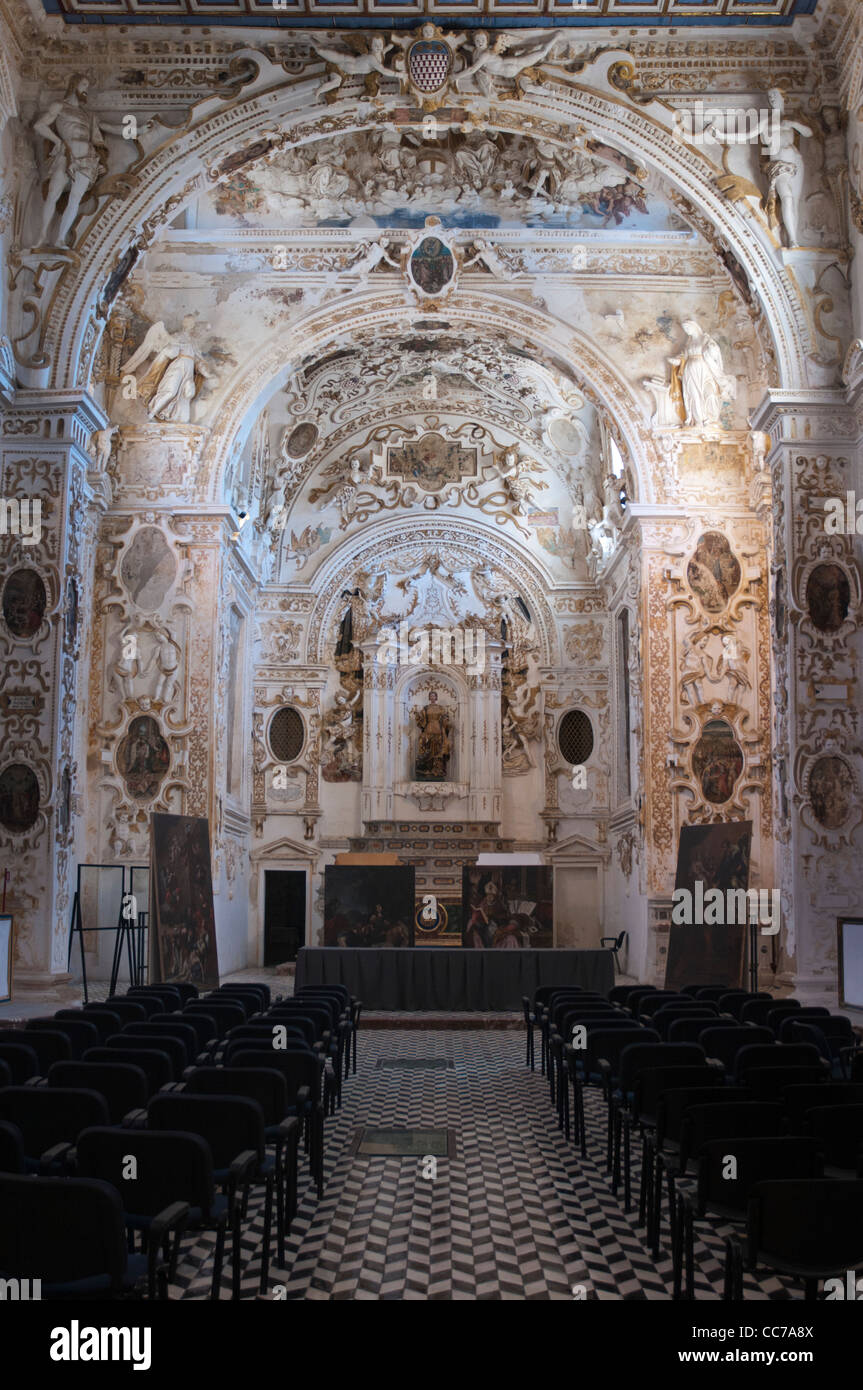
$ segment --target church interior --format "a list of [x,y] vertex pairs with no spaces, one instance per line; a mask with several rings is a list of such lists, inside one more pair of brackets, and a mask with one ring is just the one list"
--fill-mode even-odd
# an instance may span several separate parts
[[[462,0],[220,0],[0,0],[0,1285],[4,1296],[116,1325],[167,1301],[559,1301],[662,1306],[696,1323],[694,1304],[743,1302],[751,1319],[863,1296],[863,748],[860,718],[863,570],[863,5],[856,0]],[[58,1337],[52,1359],[88,1358]]]

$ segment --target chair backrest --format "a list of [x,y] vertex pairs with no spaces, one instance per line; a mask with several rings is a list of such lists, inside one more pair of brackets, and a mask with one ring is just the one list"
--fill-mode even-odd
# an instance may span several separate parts
[[68,1035],[56,1028],[27,1028],[9,1030],[3,1037],[11,1043],[22,1043],[32,1048],[37,1056],[39,1074],[45,1075],[50,1067],[55,1061],[72,1059],[72,1046]]
[[276,1067],[258,1068],[228,1067],[195,1068],[185,1079],[185,1092],[193,1094],[223,1095],[228,1094],[247,1096],[257,1101],[263,1111],[265,1126],[278,1125],[287,1115],[289,1106],[287,1084],[284,1075]]
[[[111,1031],[119,1031],[123,1023],[135,1021],[145,1021],[150,1012],[149,1001],[112,996],[103,1003],[93,1003],[85,1006],[85,1013],[100,1012],[110,1013],[119,1019],[119,1024]],[[152,1012],[161,1011],[161,1007],[156,1000],[156,1007]]]
[[[817,1140],[784,1135],[769,1137],[762,1135],[755,1137],[729,1136],[709,1140],[702,1145],[699,1152],[698,1197],[700,1209],[714,1204],[742,1212],[746,1210],[749,1196],[755,1185],[766,1179],[817,1179],[823,1175],[823,1161]],[[735,1161],[735,1171],[727,1162],[731,1156]]]
[[622,986],[615,986],[609,991],[608,996],[609,1002],[622,1004],[626,1003],[631,993],[640,987],[636,985],[626,985]]
[[131,986],[127,992],[128,997],[135,999],[146,997],[155,998],[160,1002],[163,1011],[181,1010],[183,1003],[183,995],[179,987],[175,985],[161,985]]
[[610,1004],[593,1003],[589,1004],[579,1004],[570,1000],[554,1006],[552,1024],[561,1032],[568,1032],[568,1021],[575,1022],[581,1020],[587,1021],[593,1019],[622,1020],[631,1025],[632,1018]]
[[820,1019],[830,1017],[829,1010],[824,1006],[789,1007],[781,1003],[768,1012],[765,1022],[767,1027],[771,1028],[777,1038],[781,1040],[781,1031],[783,1023],[788,1020]]
[[799,1085],[829,1084],[829,1072],[819,1060],[817,1065],[796,1065],[753,1067],[746,1071],[744,1084],[752,1091],[754,1100],[779,1100],[787,1087]]
[[796,1014],[785,1015],[779,1025],[778,1036],[781,1043],[807,1039],[796,1039],[794,1030],[801,1026],[814,1026],[823,1037],[829,1041],[831,1052],[836,1052],[841,1047],[854,1045],[855,1037],[853,1026],[849,1018],[842,1016],[833,1016],[828,1014],[817,1016],[810,1014],[808,1009],[802,1009]]
[[[853,1170],[856,1177],[863,1150],[863,1105],[841,1105],[833,1106],[826,1104],[812,1109],[804,1117],[808,1132],[822,1144],[826,1164]],[[830,1092],[827,1086],[824,1093]]]
[[187,1004],[183,1012],[183,1016],[196,1013],[205,1014],[215,1020],[218,1038],[224,1037],[230,1028],[246,1021],[247,1014],[241,1002],[230,999],[215,1000],[210,996],[205,1000],[196,999]]
[[654,1030],[633,1024],[631,1028],[598,1029],[589,1031],[584,1056],[584,1068],[587,1075],[592,1076],[598,1073],[600,1060],[607,1060],[611,1067],[612,1077],[616,1078],[619,1070],[621,1055],[625,1048],[635,1043],[652,1041],[660,1042],[659,1034]]
[[726,986],[708,985],[695,988],[696,998],[709,1000],[721,1007],[722,998],[740,995],[749,996],[749,992],[739,987],[731,988]]
[[198,1050],[196,1031],[187,1023],[173,1022],[165,1020],[156,1023],[152,1018],[144,1023],[134,1023],[125,1025],[121,1033],[122,1037],[131,1037],[152,1038],[158,1041],[164,1039],[176,1041],[182,1049],[182,1066],[193,1063]]
[[625,1002],[625,1007],[631,1012],[636,1013],[642,999],[648,996],[659,992],[656,986],[647,986],[641,985],[630,988],[628,996]]
[[29,1020],[27,1026],[30,1031],[34,1029],[62,1033],[69,1041],[71,1059],[80,1059],[87,1048],[98,1044],[101,1040],[100,1033],[94,1022],[86,1021],[79,1015],[72,1019],[55,1017],[48,1019],[37,1019]]
[[106,1040],[106,1048],[127,1051],[149,1050],[160,1054],[168,1060],[171,1068],[171,1080],[179,1080],[187,1063],[187,1055],[183,1044],[177,1039],[166,1035],[152,1036],[142,1036],[122,1032]]
[[[195,1052],[202,1051],[210,1041],[214,1040],[219,1033],[215,1019],[209,1014],[188,1011],[181,1014],[157,1014],[151,1015],[147,1022],[152,1026],[163,1023],[174,1025],[174,1035],[181,1036],[176,1029],[177,1023],[184,1029],[191,1029],[195,1036],[194,1047]],[[192,1041],[187,1036],[187,1042]]]
[[[263,1018],[242,1026],[268,1030],[272,1038],[275,1026],[285,1026],[289,1032],[300,1032],[310,1047],[318,1040],[319,1030],[316,1021],[301,1014],[296,1011],[287,1011],[282,1014],[276,1008],[268,1012]],[[234,1035],[235,1031],[232,1027],[228,1036],[229,1041]]]
[[147,1017],[145,1009],[130,1002],[123,1001],[123,1007],[110,1006],[106,1003],[89,1003],[83,1006],[82,1015],[88,1022],[92,1022],[98,1031],[101,1041],[122,1028],[124,1022],[132,1021],[135,1016],[143,1020]]
[[148,1128],[189,1132],[199,1135],[206,1140],[213,1156],[216,1180],[228,1169],[237,1155],[248,1150],[254,1151],[260,1160],[264,1158],[265,1141],[263,1113],[259,1104],[247,1096],[190,1094],[185,1092],[161,1092],[150,1099],[148,1106]]
[[757,1183],[750,1192],[747,1213],[747,1242],[749,1262],[754,1264],[758,1256],[790,1259],[798,1266],[821,1268],[828,1272],[853,1269],[863,1264],[863,1181],[771,1179]]
[[674,1141],[679,1140],[684,1117],[690,1108],[700,1105],[727,1104],[737,1102],[745,1102],[751,1099],[750,1092],[745,1088],[733,1087],[712,1083],[706,1086],[698,1085],[692,1087],[686,1086],[664,1091],[658,1099],[656,1118],[656,1134],[657,1146],[660,1150],[666,1139]]
[[[119,1192],[126,1214],[132,1217],[151,1218],[179,1200],[201,1210],[206,1219],[213,1205],[215,1196],[212,1155],[206,1140],[199,1135],[187,1132],[143,1129],[125,1130],[92,1126],[79,1134],[76,1147],[76,1167],[81,1176],[110,1182]],[[127,1177],[129,1156],[137,1160],[134,1178]]]
[[282,1019],[274,1022],[263,1020],[246,1023],[232,1028],[222,1043],[223,1052],[240,1040],[258,1047],[274,1047],[276,1040],[280,1040],[284,1037],[298,1039],[310,1047],[314,1039],[312,1025],[307,1021],[304,1027],[298,1022]]
[[12,1071],[8,1063],[0,1059],[0,1088],[13,1084]]
[[340,999],[344,1009],[348,1009],[350,1005],[350,993],[344,985],[328,984],[326,985],[305,985],[295,990],[294,997],[301,997],[313,994],[320,991],[324,991],[332,994]]
[[703,1016],[687,1015],[675,1019],[669,1023],[667,1034],[667,1040],[673,1042],[699,1042],[703,1033],[709,1029],[726,1028],[733,1028],[737,1026],[733,1019],[719,1019],[715,1015]]
[[661,1008],[652,1016],[652,1025],[657,1029],[664,1040],[668,1040],[670,1027],[676,1020],[690,1018],[705,1020],[708,1023],[716,1018],[715,1011],[706,1006],[693,1003],[689,1005],[668,1005]]
[[800,1008],[800,1002],[792,999],[782,1000],[770,999],[751,999],[743,1004],[740,1014],[741,1022],[754,1024],[758,1026],[766,1026],[769,1014],[791,1013]]
[[655,1117],[660,1097],[665,1093],[677,1089],[690,1089],[698,1087],[722,1086],[724,1079],[717,1069],[703,1064],[650,1067],[637,1073],[634,1080],[634,1112],[642,1118]]
[[12,1084],[22,1085],[32,1078],[41,1074],[38,1055],[33,1048],[24,1043],[11,1043],[3,1041],[0,1044],[0,1058],[10,1071]]
[[88,1050],[83,1060],[87,1062],[130,1065],[138,1069],[145,1075],[148,1097],[175,1079],[174,1069],[170,1058],[160,1051],[146,1047],[114,1047],[106,1044],[106,1046]]
[[[706,1143],[721,1139],[772,1137],[784,1134],[786,1121],[781,1103],[757,1103],[746,1088],[717,1088],[715,1098],[688,1107],[681,1119],[679,1131],[681,1164],[685,1164],[690,1158],[697,1157]],[[736,1098],[727,1101],[725,1095],[733,1092]]]
[[98,1180],[78,1178],[54,1178],[7,1174],[0,1176],[0,1277],[40,1278],[42,1298],[61,1297],[73,1298],[77,1292],[108,1297],[119,1295],[128,1263],[122,1207],[116,1188]]
[[195,1003],[206,1005],[210,1003],[214,1005],[225,1004],[242,1008],[244,1020],[248,1020],[253,1014],[260,1012],[260,996],[255,992],[249,992],[223,991],[219,989],[199,998]]
[[774,1043],[769,1045],[757,1044],[743,1046],[737,1054],[735,1065],[737,1075],[743,1080],[748,1070],[773,1066],[779,1067],[798,1066],[817,1066],[819,1062],[819,1053],[817,1048],[810,1044],[801,1044],[779,1045]]
[[118,1015],[109,1010],[103,1005],[94,1005],[88,1004],[80,1008],[74,1009],[70,1008],[56,1011],[52,1018],[59,1021],[82,1021],[97,1029],[99,1042],[121,1027],[121,1021]]
[[252,1048],[238,1049],[230,1058],[230,1067],[247,1069],[251,1068],[278,1069],[286,1083],[289,1107],[297,1105],[297,1092],[304,1086],[309,1087],[311,1103],[318,1104],[321,1096],[323,1065],[319,1056],[307,1050],[285,1050],[266,1052]]
[[691,1005],[693,1001],[688,997],[676,991],[656,991],[639,1002],[639,1011],[642,1017],[651,1017],[657,1013],[659,1009],[667,1006],[672,1003],[683,1005]]
[[584,1013],[579,1010],[565,1015],[560,1031],[565,1042],[571,1041],[574,1027],[583,1027],[587,1034],[600,1030],[633,1029],[633,1021],[631,1017],[623,1013],[601,1014]]
[[707,1061],[703,1048],[697,1044],[678,1044],[664,1043],[660,1041],[639,1041],[631,1043],[621,1052],[618,1078],[619,1088],[625,1093],[632,1091],[638,1073],[649,1068],[672,1066],[701,1066]]
[[774,1047],[775,1041],[771,1032],[765,1028],[752,1028],[744,1026],[711,1028],[702,1033],[700,1040],[708,1057],[716,1058],[729,1070],[733,1069],[737,1055],[743,1048],[758,1044]]
[[764,1000],[774,1002],[772,996],[765,992],[754,992],[735,990],[723,994],[718,1001],[720,1012],[730,1014],[740,1022],[743,1007],[746,1003],[755,1000]]
[[126,1114],[132,1110],[144,1108],[149,1097],[149,1088],[146,1075],[140,1067],[116,1062],[107,1063],[83,1060],[55,1063],[48,1073],[48,1085],[54,1087],[77,1088],[98,1092],[106,1101],[110,1124],[120,1124]]
[[0,1121],[0,1173],[23,1173],[25,1169],[25,1152],[22,1134],[18,1126],[9,1121]]
[[314,1007],[327,1009],[329,1018],[328,1028],[335,1030],[338,1026],[340,1018],[345,1011],[341,999],[328,993],[319,992],[302,995],[297,1002],[310,1004]]
[[246,983],[227,983],[220,986],[220,993],[226,993],[255,991],[260,998],[262,1008],[268,1007],[271,1001],[271,991],[269,985],[263,982],[248,982]]
[[309,1019],[313,1022],[316,1032],[316,1039],[320,1039],[324,1031],[328,1031],[331,1026],[330,1010],[314,1003],[308,1003],[303,999],[294,1001],[286,1001],[268,1011],[267,1018],[272,1019],[286,1021],[295,1015]]
[[[166,1006],[164,1001],[144,989],[140,994],[129,994],[118,1001],[115,997],[110,997],[108,1001],[113,1009],[117,1002],[133,1005],[139,1010],[143,1009],[145,1018],[155,1013],[165,1012]],[[140,1014],[136,1014],[125,1018],[122,1014],[123,1022],[136,1021],[141,1021]]]
[[807,1112],[815,1107],[863,1104],[863,1082],[830,1081],[828,1085],[822,1082],[811,1085],[794,1085],[785,1087],[781,1094],[781,1099],[793,1130],[801,1126]]
[[21,1131],[28,1160],[35,1161],[49,1149],[60,1143],[73,1143],[81,1129],[94,1124],[107,1125],[109,1120],[107,1105],[103,1097],[94,1091],[77,1088],[58,1088],[46,1086],[8,1087],[0,1092],[0,1118],[16,1125]]

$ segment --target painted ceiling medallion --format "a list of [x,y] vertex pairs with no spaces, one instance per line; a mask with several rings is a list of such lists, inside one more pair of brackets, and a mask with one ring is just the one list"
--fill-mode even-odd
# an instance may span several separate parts
[[461,253],[438,217],[426,217],[424,228],[411,239],[402,252],[402,266],[409,288],[418,299],[427,303],[447,296],[455,287],[460,267]]

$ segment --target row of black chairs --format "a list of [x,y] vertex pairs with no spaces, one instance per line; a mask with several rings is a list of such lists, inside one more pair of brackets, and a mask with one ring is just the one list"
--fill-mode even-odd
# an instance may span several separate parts
[[211,1295],[218,1297],[228,1231],[232,1241],[232,1295],[239,1298],[241,1234],[251,1192],[262,1188],[264,1199],[260,1289],[267,1286],[274,1206],[280,1263],[297,1204],[298,1150],[303,1137],[317,1194],[322,1195],[324,1110],[341,1103],[341,1083],[356,1066],[360,1004],[339,987],[309,987],[273,1003],[266,985],[224,986],[200,999],[192,986],[139,986],[106,1001],[0,1033],[0,1271],[7,1277],[41,1277],[44,1297],[118,1297],[146,1288],[150,1297],[163,1296],[176,1271],[181,1240],[188,1231],[213,1230],[217,1234]]
[[[695,986],[679,992],[618,986],[607,997],[579,989],[543,989],[525,1006],[527,1064],[533,1066],[533,1028],[540,1027],[543,1065],[560,1128],[570,1137],[570,1088],[576,1144],[587,1154],[584,1090],[600,1088],[606,1104],[605,1147],[613,1192],[623,1179],[625,1209],[630,1209],[630,1150],[632,1133],[642,1135],[642,1158],[639,1212],[654,1259],[659,1255],[663,1184],[667,1183],[675,1298],[681,1296],[685,1266],[687,1296],[694,1296],[694,1221],[708,1217],[746,1222],[746,1262],[751,1269],[762,1263],[803,1279],[807,1298],[815,1297],[818,1281],[863,1261],[863,1056],[847,1019],[767,995]],[[857,1233],[809,1241],[790,1202],[799,1202],[845,1232],[857,1225]],[[726,1242],[726,1297],[742,1297],[743,1246],[736,1236]],[[697,1183],[692,1192],[678,1186],[682,1178]]]

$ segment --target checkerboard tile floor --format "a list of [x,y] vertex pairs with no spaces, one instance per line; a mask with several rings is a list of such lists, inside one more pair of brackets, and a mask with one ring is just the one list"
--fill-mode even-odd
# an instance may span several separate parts
[[[585,1161],[557,1129],[545,1077],[524,1067],[524,1038],[504,1031],[360,1031],[357,1074],[344,1083],[342,1110],[325,1121],[325,1190],[318,1202],[301,1153],[300,1206],[288,1240],[284,1268],[277,1263],[274,1238],[268,1296],[299,1300],[573,1300],[573,1286],[584,1285],[586,1297],[608,1300],[668,1299],[671,1294],[671,1264],[666,1227],[659,1262],[652,1263],[635,1210],[626,1215],[604,1172],[604,1107],[598,1095],[587,1095],[589,1154]],[[456,1135],[456,1159],[437,1159],[437,1177],[424,1176],[422,1159],[350,1156],[348,1147],[360,1125],[453,1128]],[[204,1235],[185,1247],[171,1297],[198,1299],[209,1297],[214,1237]],[[721,1298],[724,1228],[697,1225],[697,1298]],[[262,1200],[253,1199],[244,1229],[242,1298],[258,1297]],[[745,1297],[756,1299],[801,1299],[802,1288],[768,1276],[757,1284],[747,1275]],[[379,1058],[450,1058],[452,1070],[377,1068]],[[230,1251],[226,1257],[222,1298],[230,1297]],[[638,1157],[635,1153],[634,1191],[637,1195]]]

